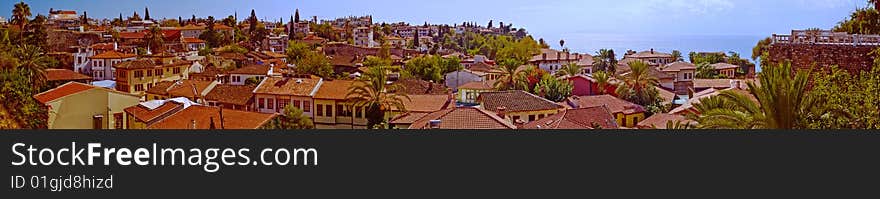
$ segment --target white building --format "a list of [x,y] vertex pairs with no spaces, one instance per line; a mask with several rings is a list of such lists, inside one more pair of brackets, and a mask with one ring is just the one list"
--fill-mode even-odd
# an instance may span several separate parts
[[368,26],[364,26],[366,27],[358,27],[354,29],[354,35],[355,45],[358,46],[372,47],[376,47],[375,43],[373,39],[373,29]]
[[91,64],[90,72],[93,79],[97,81],[104,80],[115,80],[116,76],[116,71],[114,67],[116,65],[123,62],[135,60],[137,55],[131,54],[123,53],[116,51],[108,51],[103,53],[89,57]]

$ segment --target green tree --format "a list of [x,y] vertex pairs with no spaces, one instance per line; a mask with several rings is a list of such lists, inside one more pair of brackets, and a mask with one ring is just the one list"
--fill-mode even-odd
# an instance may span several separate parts
[[300,59],[294,61],[296,67],[295,70],[300,74],[310,74],[319,76],[324,78],[328,78],[333,77],[333,68],[328,58],[320,53],[311,51],[307,51]]
[[673,50],[671,54],[673,59],[673,61],[677,62],[680,61],[684,61],[683,56],[682,58],[682,53],[678,50]]
[[387,79],[386,66],[374,66],[368,68],[364,75],[350,88],[346,96],[347,100],[354,102],[353,107],[365,107],[365,111],[368,122],[367,126],[370,128],[375,128],[380,125],[387,122],[384,114],[394,108],[402,112],[406,111],[404,104],[404,100],[411,100],[405,93],[389,93],[388,90],[401,90],[402,86],[398,84],[386,85]]
[[697,65],[695,77],[697,78],[708,79],[712,79],[716,78],[718,74],[716,70],[707,62],[701,62],[697,64]]
[[515,88],[516,81],[517,75],[517,69],[524,63],[514,59],[504,59],[499,62],[501,67],[499,68],[502,72],[502,77],[497,80],[493,86],[497,89],[502,90],[510,90]]
[[556,74],[558,76],[572,76],[576,75],[581,74],[583,70],[581,66],[580,66],[575,63],[572,63],[565,65],[558,70]]
[[162,31],[158,26],[154,26],[149,29],[147,36],[147,46],[151,48],[151,51],[156,52],[162,52],[164,48],[164,36]]
[[13,25],[17,25],[22,30],[24,30],[29,21],[29,19],[32,15],[29,5],[22,1],[14,5],[11,22]]
[[288,130],[295,129],[314,129],[315,127],[313,121],[309,117],[304,115],[302,110],[293,106],[285,106],[283,112],[284,114],[278,117],[277,128],[280,129],[284,129]]
[[825,103],[819,104],[830,110],[835,110],[834,114],[848,116],[846,117],[836,117],[831,114],[812,114],[817,117],[807,118],[807,127],[815,129],[880,129],[880,68],[875,64],[871,70],[862,72],[857,76],[852,75],[848,72],[834,65],[826,74],[820,72],[812,75],[814,77],[810,92],[816,96],[816,98],[823,99]]
[[597,87],[598,88],[597,93],[598,95],[602,95],[606,94],[607,88],[611,85],[610,81],[611,77],[608,72],[601,71],[597,71],[592,74],[592,78],[596,81]]
[[547,74],[542,77],[540,82],[537,85],[534,90],[534,94],[555,102],[560,102],[571,96],[573,87],[573,84],[565,79],[559,79],[551,75]]
[[649,106],[658,104],[663,100],[659,98],[659,93],[655,86],[658,85],[658,79],[655,77],[649,74],[649,65],[641,61],[635,61],[629,63],[631,70],[630,72],[620,77],[622,83],[618,85],[616,92],[620,98],[642,106]]
[[612,74],[616,73],[616,67],[618,63],[616,56],[613,49],[600,49],[597,54],[594,58],[594,66],[593,71],[605,71]]

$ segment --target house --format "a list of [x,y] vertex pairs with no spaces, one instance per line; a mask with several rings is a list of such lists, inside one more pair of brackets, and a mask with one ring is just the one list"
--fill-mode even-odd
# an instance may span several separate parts
[[203,66],[197,62],[189,69],[189,79],[208,81],[221,81],[221,83],[228,83],[226,77],[227,77],[225,73],[214,65],[209,63],[207,66]]
[[387,36],[386,35],[385,40],[391,47],[392,48],[404,48],[407,46],[406,43],[406,39],[400,37],[394,36]]
[[622,127],[633,128],[641,121],[645,119],[645,109],[641,106],[618,98],[610,95],[597,95],[595,96],[573,96],[566,99],[566,104],[574,109],[600,106],[604,106],[615,116],[618,125]]
[[172,98],[174,99],[162,100],[153,100],[139,103],[139,104],[124,109],[126,116],[126,129],[145,129],[149,126],[177,112],[196,104],[197,103],[193,102],[186,98]]
[[[182,37],[187,38],[198,38],[200,37],[202,33],[206,31],[206,26],[200,26],[192,24],[188,24],[188,25],[178,28],[181,32]],[[217,28],[215,25],[215,29]]]
[[279,114],[253,112],[225,109],[217,107],[198,105],[192,105],[167,117],[156,122],[146,127],[149,129],[204,129],[258,129],[270,127]]
[[503,72],[497,69],[493,66],[487,64],[483,62],[479,62],[464,69],[456,71],[451,72],[444,75],[445,83],[446,86],[453,89],[453,91],[457,91],[459,86],[470,83],[474,82],[487,81],[495,81],[499,79],[503,76]]
[[145,98],[148,100],[162,100],[174,98],[183,97],[198,103],[206,104],[205,97],[211,90],[220,83],[216,81],[208,81],[184,79],[186,80],[166,81],[158,82],[145,92],[146,94]]
[[94,64],[90,58],[90,57],[110,51],[115,51],[119,49],[116,43],[99,43],[88,46],[84,46],[76,47],[76,52],[72,53],[73,57],[73,70],[78,73],[92,75],[92,64]]
[[469,70],[477,73],[483,77],[482,79],[485,81],[497,80],[503,76],[504,72],[500,70],[496,67],[485,62],[478,62],[473,64],[466,67]]
[[661,66],[666,65],[677,61],[673,58],[672,54],[660,52],[655,51],[653,48],[648,51],[644,51],[636,53],[628,54],[624,55],[624,59],[630,59],[639,60],[648,64],[651,66]]
[[181,43],[183,44],[186,51],[198,51],[205,48],[206,46],[206,41],[202,40],[198,38],[193,38],[183,37]]
[[478,129],[516,129],[516,126],[502,116],[499,116],[494,113],[482,109],[469,107],[455,107],[429,113],[415,120],[409,125],[408,129],[469,129],[473,130]]
[[136,105],[140,101],[140,96],[134,95],[127,93],[76,82],[70,82],[63,85],[35,95],[34,98],[48,108],[48,129],[123,129],[125,126],[125,117],[124,108]]
[[[609,79],[609,81],[605,88],[600,89],[597,81],[590,76],[584,75],[575,75],[573,76],[568,76],[564,77],[572,83],[573,87],[572,91],[572,95],[579,96],[589,96],[603,94],[610,94],[615,95],[616,89],[616,83],[619,81],[615,79]],[[604,92],[600,91],[604,89]]]
[[292,30],[292,34],[297,35],[307,35],[311,32],[310,27],[310,23],[306,21],[295,22],[291,21],[290,23],[289,21],[289,25],[292,25]]
[[87,71],[91,71],[92,78],[97,81],[104,80],[116,80],[116,71],[115,67],[116,65],[124,62],[131,61],[136,59],[136,54],[131,54],[123,53],[116,51],[108,51],[106,52],[89,57],[91,61],[91,68]]
[[285,52],[287,48],[289,40],[289,36],[285,34],[280,34],[282,35],[273,35],[266,37],[262,43],[263,44],[262,49],[274,52]]
[[459,53],[453,53],[455,54],[446,55],[442,57],[445,58],[458,57],[463,68],[468,69],[473,65],[476,64],[481,63],[486,64],[490,66],[490,68],[494,68],[496,64],[494,60],[490,60],[490,59],[483,55],[476,55],[472,57],[467,57],[467,58],[463,55]]
[[734,78],[736,75],[736,71],[741,67],[736,65],[725,63],[716,63],[709,65],[714,69],[717,74],[722,75],[723,75],[728,78]]
[[88,76],[66,69],[45,69],[46,86],[51,87],[56,87],[64,84],[70,82],[77,82],[86,84],[90,84],[92,77]]
[[327,80],[322,83],[320,87],[313,97],[315,106],[314,122],[317,129],[353,129],[355,128],[362,129],[366,128],[367,121],[364,107],[353,107],[353,103],[347,99],[348,90],[357,83],[356,81],[348,80]]
[[595,106],[597,107],[592,107],[573,109],[566,109],[557,114],[546,117],[542,119],[525,124],[519,127],[519,129],[615,129],[619,128],[615,118],[607,107],[603,106]]
[[47,18],[47,22],[55,28],[59,29],[72,30],[79,30],[80,26],[81,18],[78,16],[76,11],[72,10],[52,10],[51,8],[49,14]]
[[116,90],[127,92],[134,94],[143,95],[145,91],[150,89],[156,84],[163,81],[175,81],[183,79],[188,79],[188,74],[187,69],[191,68],[192,62],[180,60],[168,59],[164,61],[160,59],[141,59],[124,62],[119,64],[114,67],[118,71],[116,81]]
[[354,45],[358,46],[362,46],[371,48],[373,47],[377,47],[376,43],[373,39],[373,30],[372,28],[368,26],[363,26],[365,27],[360,27],[354,28],[353,32],[354,34]]
[[319,77],[265,77],[253,91],[257,106],[256,111],[264,113],[282,113],[285,106],[291,105],[302,110],[304,115],[308,117],[313,117],[314,113],[322,111],[313,111],[313,97],[316,93],[323,83],[323,79]]
[[554,102],[527,92],[519,90],[509,91],[486,92],[480,93],[477,101],[482,109],[494,112],[510,122],[516,124],[522,124],[538,120],[551,115],[556,114],[564,107]]
[[225,109],[248,111],[255,111],[254,102],[253,91],[256,87],[256,85],[240,85],[220,84],[216,84],[204,97],[207,105],[222,107]]
[[682,105],[671,110],[669,114],[685,115],[691,113],[699,114],[694,105],[699,103],[702,99],[711,97],[716,96],[720,94],[724,91],[730,91],[744,95],[757,104],[758,102],[757,98],[748,91],[744,89],[738,88],[730,88],[718,90],[719,89],[711,88],[695,93],[689,98],[687,102]]
[[[659,84],[657,86],[667,89],[671,90],[675,90],[676,81],[676,77],[673,72],[664,72],[657,67],[648,67],[648,75],[653,77],[657,79]],[[632,71],[629,65],[633,62],[640,60],[630,59],[620,60],[616,70],[616,75],[623,76],[628,75]],[[681,93],[685,94],[686,90]]]
[[477,104],[477,100],[480,95],[480,93],[497,91],[494,85],[496,81],[475,81],[464,84],[460,86],[458,91],[456,97],[457,102],[465,104]]
[[258,82],[269,76],[273,74],[273,67],[269,65],[259,65],[253,64],[236,69],[228,72],[227,74],[230,78],[230,84],[235,85],[245,85],[248,79],[253,78]]
[[[592,60],[591,56],[585,56],[577,53],[573,54],[566,52],[550,49],[541,49],[540,54],[533,56],[529,61],[529,63],[538,67],[539,68],[554,74],[563,67],[570,64],[576,64],[582,59],[591,58]],[[585,67],[582,69],[588,70],[592,70]]]
[[750,82],[757,83],[757,81],[745,79],[693,79],[694,85],[694,92],[700,92],[712,88],[712,89],[721,90],[725,89],[732,88],[748,89],[747,83]]
[[305,43],[310,45],[313,46],[320,45],[324,44],[327,40],[327,39],[314,35],[308,35],[301,39],[297,40],[297,42]]
[[671,123],[674,124],[678,123],[680,125],[688,125],[693,126],[697,123],[688,119],[681,115],[662,113],[655,113],[655,114],[641,122],[638,123],[637,127],[640,129],[667,129],[667,124]]
[[696,68],[697,67],[693,64],[685,62],[675,62],[666,65],[660,68],[661,71],[667,74],[675,77],[674,82],[673,89],[676,94],[687,94],[689,89],[693,88],[694,84],[693,81]]

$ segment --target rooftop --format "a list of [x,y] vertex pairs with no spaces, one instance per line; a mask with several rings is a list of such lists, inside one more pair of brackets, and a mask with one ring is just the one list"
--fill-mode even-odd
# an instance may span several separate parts
[[184,104],[179,102],[168,100],[157,100],[163,102],[159,107],[151,108],[141,104],[126,108],[124,110],[126,113],[134,117],[139,121],[149,123],[162,118],[169,115],[174,112],[184,108]]
[[664,72],[677,72],[683,70],[694,70],[696,69],[696,65],[686,62],[674,62],[663,66],[661,70]]
[[222,84],[218,84],[205,95],[205,99],[209,101],[216,101],[222,103],[238,105],[247,105],[253,97],[253,90],[257,87],[254,85],[238,85]]
[[354,85],[355,81],[349,80],[325,80],[314,96],[314,98],[319,99],[345,100],[347,95],[350,88]]
[[255,65],[250,65],[239,68],[228,72],[228,74],[234,74],[253,75],[268,75],[271,67],[268,65],[259,65],[253,64]]
[[685,116],[673,114],[661,113],[655,113],[655,114],[638,123],[638,128],[647,129],[655,128],[660,129],[666,129],[668,121],[674,122],[679,121],[684,124],[693,124],[691,125],[697,124],[693,121],[685,118]]
[[315,77],[309,78],[278,77],[267,77],[260,83],[254,91],[254,93],[259,94],[289,95],[298,96],[314,96],[315,94],[323,83],[323,79]]
[[[153,124],[147,127],[150,129],[209,129],[213,121],[215,129],[257,129],[267,124],[278,115],[271,114],[224,109],[217,107],[195,105],[184,109]],[[222,111],[222,121],[219,113]]]
[[495,90],[494,83],[497,81],[493,81],[489,80],[491,81],[483,81],[469,82],[458,87],[458,89],[483,90]]
[[641,106],[610,95],[598,95],[594,96],[573,96],[568,98],[567,101],[573,108],[581,108],[601,106],[606,106],[611,113],[616,114],[616,113],[631,114],[645,112],[645,109]]
[[136,57],[138,55],[133,54],[129,54],[116,51],[106,51],[106,52],[90,57],[90,59],[123,59]]
[[634,54],[628,55],[626,55],[626,57],[637,58],[637,59],[646,58],[672,58],[672,54],[655,51],[653,49],[646,51],[642,51]]
[[49,81],[65,81],[86,80],[90,80],[93,79],[89,76],[74,72],[74,71],[66,69],[47,69],[45,70],[46,80]]
[[490,112],[478,108],[462,107],[451,108],[430,113],[412,123],[409,129],[432,129],[431,122],[439,122],[435,129],[515,129],[517,127],[498,116]]
[[[452,96],[447,94],[443,94],[441,95],[408,95],[409,100],[405,99],[402,100],[407,112],[430,112],[437,111],[448,108],[451,104]],[[394,106],[391,110],[397,110]]]
[[507,112],[537,111],[544,110],[562,109],[563,107],[549,100],[524,91],[516,90],[514,91],[507,91],[487,92],[481,93],[476,101],[481,102],[482,108],[487,110],[494,111],[503,106]]
[[608,109],[604,106],[593,107],[564,110],[557,114],[546,117],[545,118],[528,123],[519,127],[522,129],[594,129],[595,127],[599,127],[603,129],[617,129],[618,125],[616,119]]

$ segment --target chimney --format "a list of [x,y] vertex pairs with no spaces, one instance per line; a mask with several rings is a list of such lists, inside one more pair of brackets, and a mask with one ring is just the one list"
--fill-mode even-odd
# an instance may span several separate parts
[[114,42],[113,47],[114,51],[118,51],[118,42]]
[[652,47],[650,50],[651,55],[652,54],[654,54],[654,50]]
[[497,107],[496,109],[496,113],[499,117],[504,118],[506,117],[506,107],[500,106],[502,107]]
[[191,129],[196,129],[196,121],[195,120],[191,120]]
[[440,128],[441,120],[430,120],[429,123],[429,128],[432,129],[438,129]]

